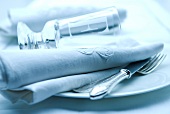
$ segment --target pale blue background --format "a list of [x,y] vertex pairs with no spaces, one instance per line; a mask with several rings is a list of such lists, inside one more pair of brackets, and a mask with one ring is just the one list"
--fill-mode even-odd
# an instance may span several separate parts
[[[170,88],[168,85],[167,87],[151,92],[133,96],[105,99],[97,101],[91,101],[88,99],[69,98],[59,97],[53,97],[46,100],[40,103],[30,106],[20,102],[16,104],[12,104],[0,95],[0,114],[58,114],[56,113],[63,114],[67,114],[65,113],[74,114],[82,113],[87,114],[99,114],[97,113],[106,114],[152,114],[150,113],[157,114],[170,114]],[[137,9],[142,12],[129,12],[129,16],[126,21],[122,26],[122,35],[129,37],[134,37],[140,39],[138,40],[143,40],[151,42],[154,41],[162,41],[166,43],[166,47],[168,47],[170,42],[170,21],[169,23],[170,18],[169,13],[161,5],[156,2],[152,0],[125,0],[126,2],[123,6],[127,7],[128,11],[132,11],[133,8],[128,4],[134,4],[138,5],[141,9]],[[0,16],[0,20],[5,18],[7,9],[11,7],[16,7],[23,6],[30,2],[29,0],[17,0],[13,1],[9,0],[4,0],[6,1],[1,1],[0,8],[1,15]],[[17,42],[16,38],[6,37],[4,36],[0,36],[0,49],[18,49]],[[139,16],[143,14],[147,17]],[[138,6],[134,6],[135,9]],[[121,2],[124,0],[120,0]]]

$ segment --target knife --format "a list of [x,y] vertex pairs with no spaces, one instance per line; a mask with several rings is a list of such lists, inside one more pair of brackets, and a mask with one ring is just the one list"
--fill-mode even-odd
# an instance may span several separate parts
[[150,59],[144,59],[146,60],[136,61],[138,62],[133,62],[128,65],[123,69],[119,70],[121,71],[119,72],[118,73],[113,75],[101,82],[95,85],[92,89],[89,94],[90,95],[90,99],[92,100],[96,100],[104,98],[106,95],[110,94],[110,93],[115,86],[122,81],[126,79],[132,78],[131,77],[131,76],[145,65],[149,62]]

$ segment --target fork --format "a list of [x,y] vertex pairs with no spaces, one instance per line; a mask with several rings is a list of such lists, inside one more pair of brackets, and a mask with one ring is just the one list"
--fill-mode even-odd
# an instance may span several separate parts
[[[139,73],[145,75],[150,73],[154,71],[163,61],[166,57],[168,55],[164,54],[159,53],[159,54],[156,55],[152,57],[151,58],[147,64],[142,67],[142,68],[137,71]],[[86,85],[79,88],[74,89],[73,91],[81,93],[89,93],[93,88],[93,87],[99,83],[105,82],[104,81],[109,79],[113,77],[111,76],[112,77],[103,78],[105,79],[98,80]]]

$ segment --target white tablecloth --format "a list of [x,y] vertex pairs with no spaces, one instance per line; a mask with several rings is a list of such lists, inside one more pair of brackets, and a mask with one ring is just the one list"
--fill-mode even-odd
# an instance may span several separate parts
[[[22,102],[20,102],[13,104],[0,95],[0,114],[58,114],[56,113],[63,114],[78,114],[76,113],[93,114],[103,113],[110,114],[149,114],[153,113],[154,114],[170,114],[170,85],[161,89],[146,93],[135,95],[125,97],[109,98],[96,101],[92,101],[88,99],[73,98],[57,97],[52,97],[44,101],[34,105],[28,105]],[[121,35],[138,39],[138,40],[151,42],[154,41],[160,41],[165,43],[165,49],[170,49],[170,14],[161,7],[157,2],[150,0],[120,0],[117,5],[127,9],[128,13],[128,17],[122,25]],[[6,12],[8,8],[15,7],[23,6],[29,3],[31,1],[21,0],[17,0],[13,1],[7,0],[0,3],[0,13],[1,11],[0,19],[4,19],[6,16]],[[17,38],[13,37],[4,36],[0,35],[0,49],[14,49],[12,50],[18,49],[17,42]]]

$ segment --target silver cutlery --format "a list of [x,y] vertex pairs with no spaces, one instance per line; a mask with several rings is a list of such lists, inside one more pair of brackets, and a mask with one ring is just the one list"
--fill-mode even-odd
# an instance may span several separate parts
[[129,79],[135,72],[137,72],[141,74],[148,74],[152,72],[162,63],[166,56],[165,54],[158,54],[148,59],[137,62],[134,62],[130,64],[126,67],[125,68],[120,70],[120,72],[114,75],[104,79],[96,81],[82,87],[75,89],[74,90],[74,91],[79,92],[89,92],[90,96],[90,99],[95,100],[100,99],[104,97],[110,93],[116,85],[125,79]]

